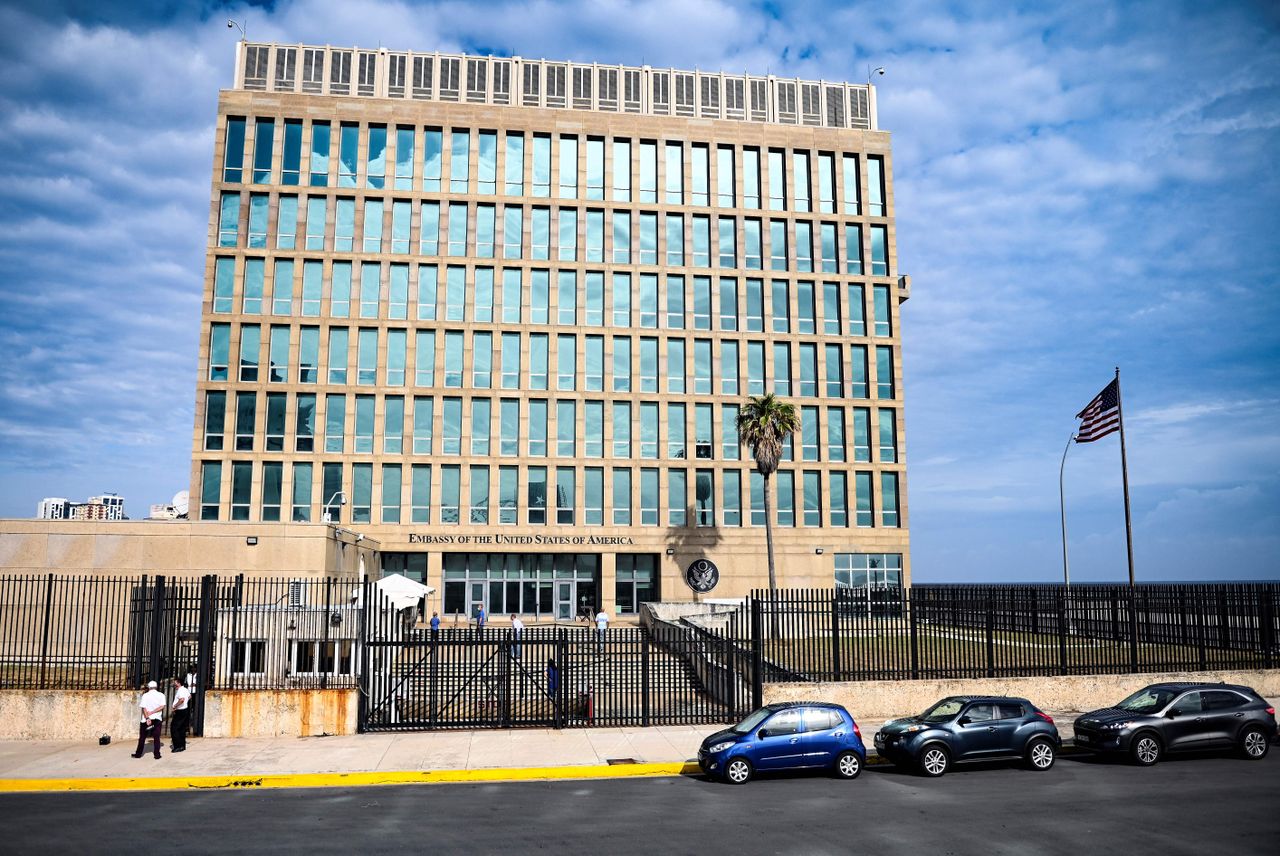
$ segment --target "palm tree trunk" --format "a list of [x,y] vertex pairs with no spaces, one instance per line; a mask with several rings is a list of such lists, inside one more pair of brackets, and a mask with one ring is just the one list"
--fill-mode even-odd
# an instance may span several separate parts
[[777,588],[773,539],[772,534],[772,510],[770,484],[770,475],[763,474],[763,483],[767,555],[770,595],[771,635],[774,639],[778,639],[778,618],[776,606]]

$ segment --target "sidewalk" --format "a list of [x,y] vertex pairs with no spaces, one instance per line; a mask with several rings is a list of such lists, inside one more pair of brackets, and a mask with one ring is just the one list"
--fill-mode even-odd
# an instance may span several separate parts
[[[327,737],[190,739],[186,753],[172,754],[165,743],[161,759],[131,757],[132,741],[114,741],[109,745],[44,741],[0,741],[0,793],[30,791],[301,787],[659,776],[698,772],[694,759],[701,739],[727,726],[713,725],[636,728],[537,729],[384,733]],[[859,722],[871,762],[875,762],[873,738],[882,721]],[[1064,740],[1071,739],[1073,713],[1051,713]]]

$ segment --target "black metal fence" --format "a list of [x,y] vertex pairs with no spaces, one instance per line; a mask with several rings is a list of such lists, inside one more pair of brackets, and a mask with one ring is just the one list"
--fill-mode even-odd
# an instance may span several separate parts
[[1273,584],[1238,585],[1062,586],[918,586],[904,593],[896,603],[877,602],[872,609],[846,589],[756,591],[733,624],[752,623],[751,647],[766,671],[800,680],[840,680],[949,678],[1272,668],[1280,664],[1280,586]]
[[549,727],[634,726],[723,722],[742,714],[751,697],[738,687],[736,676],[714,668],[709,643],[681,626],[615,627],[601,633],[588,627],[528,626],[517,633],[508,627],[426,630],[410,626],[373,586],[368,586],[362,652],[361,728],[370,731],[537,726]]

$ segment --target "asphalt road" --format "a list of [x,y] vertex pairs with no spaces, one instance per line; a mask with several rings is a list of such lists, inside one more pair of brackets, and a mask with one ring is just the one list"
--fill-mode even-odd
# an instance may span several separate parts
[[961,767],[935,781],[887,768],[870,768],[852,783],[817,775],[760,779],[738,788],[696,778],[228,792],[97,793],[0,796],[0,853],[260,853],[285,854],[411,852],[466,853],[583,853],[599,856],[634,853],[943,854],[1196,854],[1273,854],[1280,851],[1280,751],[1261,763],[1220,756],[1165,760],[1149,770],[1085,757],[1064,757],[1046,774],[1001,764]]

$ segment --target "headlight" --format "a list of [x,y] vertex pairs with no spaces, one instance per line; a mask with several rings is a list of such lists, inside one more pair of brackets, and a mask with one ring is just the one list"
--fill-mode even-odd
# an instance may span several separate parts
[[1117,722],[1115,723],[1110,723],[1099,726],[1103,729],[1110,730],[1120,730],[1129,727],[1134,723],[1130,722]]
[[708,752],[713,754],[724,751],[735,745],[735,741],[728,741],[724,742],[718,743],[709,748]]
[[902,733],[914,733],[925,730],[926,726],[917,724],[916,725],[912,725],[905,728]]

